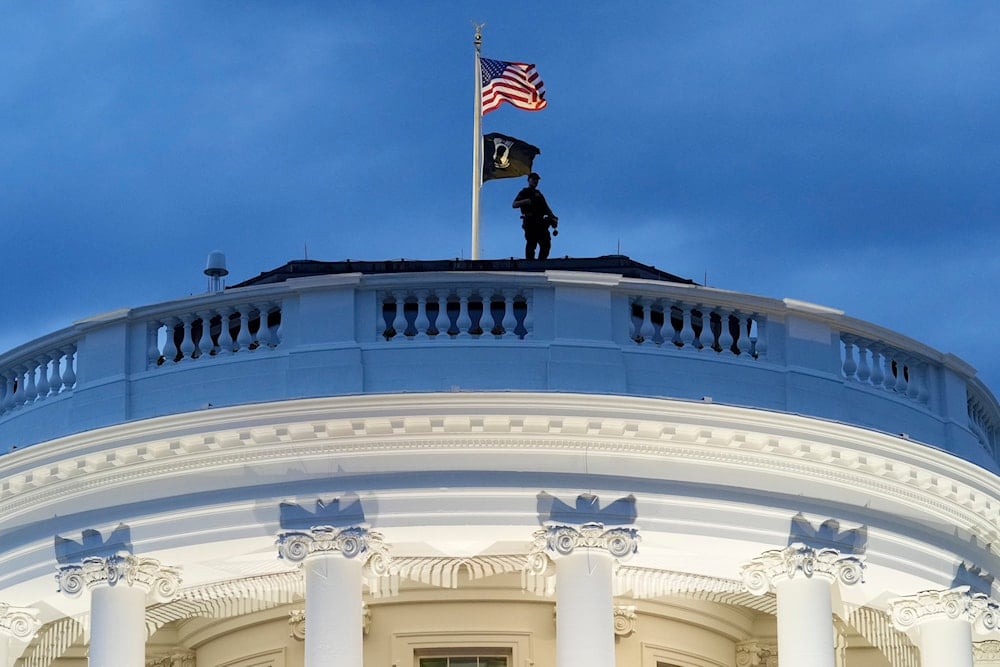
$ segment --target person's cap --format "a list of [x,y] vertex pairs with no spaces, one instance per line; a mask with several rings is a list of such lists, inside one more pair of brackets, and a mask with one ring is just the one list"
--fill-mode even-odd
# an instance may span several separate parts
[[540,178],[539,174],[535,172],[530,172],[527,178],[530,179],[535,179],[540,180]]

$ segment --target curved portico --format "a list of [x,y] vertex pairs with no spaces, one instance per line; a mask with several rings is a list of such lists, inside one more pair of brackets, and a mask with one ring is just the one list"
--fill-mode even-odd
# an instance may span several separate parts
[[[0,455],[0,604],[34,610],[40,629],[33,637],[8,633],[7,660],[38,666],[117,644],[98,621],[141,603],[147,623],[126,633],[150,659],[229,664],[256,654],[262,664],[321,664],[335,654],[346,665],[398,664],[481,651],[516,664],[724,665],[764,664],[783,654],[818,665],[918,667],[928,654],[919,635],[899,619],[900,601],[930,591],[964,590],[979,612],[946,640],[980,656],[991,638],[1000,488],[993,458],[995,401],[962,363],[825,310],[618,275],[555,274],[507,277],[445,275],[329,277],[254,286],[140,317],[119,314],[58,335],[52,350],[73,347],[73,363],[29,351],[15,351],[0,428],[6,444],[30,431],[51,434]],[[90,558],[151,559],[180,578],[177,590],[158,600],[103,583],[75,599],[57,592],[54,575]],[[14,398],[28,384],[25,357],[50,359],[34,367],[34,399]],[[110,372],[115,341],[144,340]],[[457,284],[470,293],[442,311],[436,299]],[[830,563],[858,563],[865,576],[846,582]],[[762,589],[746,583],[754,562],[766,570]],[[51,388],[68,368],[75,376],[71,387]],[[79,426],[84,402],[93,412]]]

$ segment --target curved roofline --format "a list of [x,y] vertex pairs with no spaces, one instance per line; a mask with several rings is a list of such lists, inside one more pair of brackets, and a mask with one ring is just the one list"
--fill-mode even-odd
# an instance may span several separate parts
[[623,277],[691,285],[699,285],[695,281],[643,264],[623,255],[606,255],[592,258],[573,258],[569,257],[540,260],[532,260],[511,258],[470,260],[460,259],[418,260],[408,259],[371,261],[346,259],[339,261],[293,260],[280,267],[261,273],[255,277],[228,287],[230,289],[283,282],[295,278],[353,273],[368,274],[384,274],[438,272],[471,272],[478,271],[501,272],[521,272],[572,271],[615,274]]

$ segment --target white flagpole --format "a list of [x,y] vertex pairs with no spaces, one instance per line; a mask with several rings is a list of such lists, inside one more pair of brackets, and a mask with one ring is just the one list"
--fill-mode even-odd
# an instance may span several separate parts
[[480,253],[479,228],[480,208],[480,194],[482,183],[482,148],[483,144],[482,131],[482,87],[480,53],[482,40],[482,29],[485,24],[474,24],[475,30],[475,99],[473,167],[472,198],[472,222],[471,259],[478,260]]

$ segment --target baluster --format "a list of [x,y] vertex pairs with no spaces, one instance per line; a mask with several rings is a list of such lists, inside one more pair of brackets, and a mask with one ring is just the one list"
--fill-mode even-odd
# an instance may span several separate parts
[[651,318],[652,310],[652,303],[644,299],[637,299],[636,303],[640,308],[642,312],[642,322],[639,329],[638,337],[636,342],[640,344],[647,342],[653,343],[653,338],[655,331]]
[[405,334],[407,326],[404,309],[405,309],[405,292],[393,292],[396,307],[396,311],[392,326],[394,333],[393,337],[399,340],[405,340]]
[[906,366],[907,362],[906,357],[902,355],[897,355],[897,372],[895,384],[893,388],[895,392],[901,395],[906,395],[908,382],[907,379]]
[[884,364],[884,378],[883,387],[887,390],[891,391],[894,390],[895,384],[895,376],[893,372],[893,362],[892,355],[889,350],[884,350],[883,354]]
[[749,319],[744,316],[741,312],[734,310],[732,314],[736,321],[737,328],[736,329],[737,333],[733,343],[736,349],[735,354],[744,359],[750,352],[750,347],[748,343],[750,323]]
[[284,327],[284,319],[282,316],[282,308],[280,303],[274,306],[274,311],[278,317],[278,323],[272,333],[272,339],[273,347],[277,347],[283,341]]
[[49,395],[48,371],[51,358],[45,354],[38,357],[38,378],[36,384],[37,400],[43,399]]
[[481,297],[482,301],[482,314],[480,318],[479,326],[482,332],[482,337],[487,339],[493,337],[493,331],[496,326],[495,318],[492,312],[492,294],[488,291],[483,293]]
[[731,330],[731,314],[723,310],[720,314],[720,332],[718,340],[721,354],[733,354],[732,347],[734,341]]
[[438,340],[447,340],[449,337],[449,331],[451,327],[451,323],[447,311],[448,300],[446,294],[439,292],[437,293],[438,311],[435,323],[435,327],[438,333],[434,338]]
[[425,340],[429,338],[428,330],[430,326],[430,322],[426,312],[426,308],[428,295],[428,290],[421,290],[417,292],[417,313],[414,325],[416,329],[416,339]]
[[756,329],[756,337],[752,340],[755,356],[759,359],[765,358],[768,347],[767,332],[767,323],[766,316],[762,316],[754,312],[753,317],[753,322]]
[[881,348],[874,344],[869,345],[872,355],[871,369],[872,369],[870,381],[871,385],[877,388],[882,388],[884,377],[883,367],[884,361],[881,354]]
[[180,351],[182,355],[182,359],[193,359],[194,352],[196,348],[192,336],[192,327],[193,315],[186,315],[182,318],[183,326],[183,336],[180,347]]
[[13,406],[13,385],[14,383],[12,375],[9,373],[0,374],[0,413],[7,412]]
[[33,361],[27,365],[26,381],[27,379],[24,395],[24,402],[25,404],[33,402],[38,395],[36,385],[36,368]]
[[256,335],[256,340],[258,349],[264,348],[267,349],[274,349],[273,333],[268,322],[270,314],[271,304],[265,303],[256,306],[258,317],[258,327]]
[[77,349],[75,345],[70,345],[63,349],[65,364],[61,378],[64,391],[75,387],[77,380],[75,369],[75,356]]
[[219,310],[220,320],[220,329],[217,348],[220,355],[231,355],[234,351],[234,343],[230,329],[231,321],[231,317],[234,311],[233,309],[227,307]]
[[908,359],[907,368],[908,379],[906,396],[912,400],[916,400],[920,393],[920,386],[921,380],[918,369],[918,364],[914,358]]
[[[386,314],[389,310],[390,306],[389,294],[385,294],[377,304],[376,329],[376,340],[381,339],[388,341],[391,337],[388,332],[392,326],[386,322]],[[394,308],[394,301],[392,305]]]
[[713,351],[714,347],[715,339],[711,326],[711,317],[713,310],[700,306],[702,325],[701,332],[698,341],[699,349]]
[[216,348],[211,338],[211,321],[213,314],[210,310],[198,314],[202,324],[201,331],[201,336],[198,345],[200,356],[211,356],[213,352]]
[[695,334],[692,321],[691,309],[686,304],[678,303],[677,305],[681,308],[682,314],[682,328],[680,334],[681,346],[691,348],[694,344],[695,338]]
[[175,329],[179,321],[174,318],[165,320],[166,333],[163,351],[163,355],[165,362],[177,362],[178,350],[175,339]]
[[25,401],[25,387],[26,381],[25,374],[26,370],[24,366],[17,366],[13,369],[16,374],[16,387],[13,396],[13,407],[16,408],[22,405]]
[[504,315],[501,323],[504,338],[516,338],[516,334],[515,330],[517,325],[517,320],[514,311],[514,303],[515,291],[507,289],[503,291],[504,303]]
[[842,371],[845,378],[849,380],[856,379],[857,364],[854,358],[854,343],[855,339],[851,336],[847,335],[842,335],[841,340],[844,346],[844,358],[842,366]]
[[534,323],[533,302],[533,292],[524,293],[525,313],[524,318],[522,322],[522,326],[525,331],[523,339],[534,338],[534,331],[533,327]]
[[239,317],[240,323],[236,341],[236,351],[250,351],[253,340],[249,327],[250,315],[249,311],[251,306],[245,305],[240,307]]
[[62,351],[58,351],[54,354],[50,368],[50,372],[48,382],[50,395],[55,395],[61,392],[62,384],[60,373],[60,361],[63,357]]
[[472,324],[471,318],[469,314],[469,306],[468,302],[471,294],[470,290],[464,289],[458,291],[460,306],[458,318],[456,324],[458,331],[458,338],[467,338],[471,337],[470,331]]
[[152,321],[147,324],[147,362],[148,366],[153,367],[157,366],[160,358],[160,352],[158,338],[158,334],[161,323],[158,321]]
[[857,378],[863,383],[868,383],[871,375],[871,371],[868,360],[868,343],[859,339],[857,342],[859,359],[858,361]]
[[[675,347],[682,347],[683,343],[681,336],[681,331],[683,328],[683,313],[676,303],[665,308],[664,312],[665,320],[665,326],[669,326],[672,333],[670,340]],[[674,323],[675,315],[681,320],[681,324],[680,328],[675,327]],[[667,317],[669,317],[669,323],[667,323]]]

